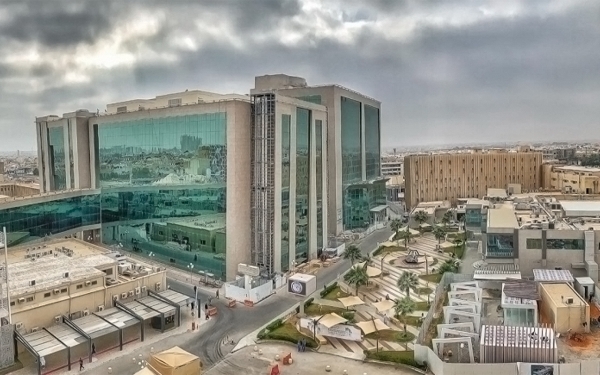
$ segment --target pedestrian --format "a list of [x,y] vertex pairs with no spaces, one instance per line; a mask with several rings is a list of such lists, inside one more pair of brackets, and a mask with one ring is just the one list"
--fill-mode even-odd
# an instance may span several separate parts
[[208,305],[206,302],[205,307],[205,311],[208,311]]
[[297,349],[299,353],[301,350],[301,340],[299,339],[297,343]]
[[302,340],[302,351],[304,352],[306,349],[306,340],[304,337]]
[[192,312],[193,312],[195,305],[195,303],[193,302],[191,302],[191,308]]
[[219,291],[217,288],[216,293],[216,298],[219,299]]
[[92,343],[92,355],[96,354],[96,350],[95,343]]
[[80,357],[79,363],[80,369],[79,369],[80,371],[84,370],[83,361]]

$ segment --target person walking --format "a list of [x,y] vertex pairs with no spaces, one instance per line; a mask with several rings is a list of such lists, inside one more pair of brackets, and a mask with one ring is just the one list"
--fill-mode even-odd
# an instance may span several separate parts
[[92,343],[92,355],[96,354],[96,350],[95,343]]
[[306,348],[306,340],[304,337],[302,340],[302,351],[305,352]]
[[217,288],[216,293],[216,298],[219,299],[219,291]]
[[84,369],[83,362],[82,358],[80,358],[79,363],[80,368],[79,371],[85,370]]

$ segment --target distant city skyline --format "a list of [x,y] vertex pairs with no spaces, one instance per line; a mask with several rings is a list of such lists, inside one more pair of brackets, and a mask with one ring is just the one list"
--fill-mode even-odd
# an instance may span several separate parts
[[414,1],[302,0],[270,0],[251,2],[206,2],[179,1],[171,3],[132,1],[46,1],[3,1],[0,11],[0,98],[0,150],[30,150],[35,147],[35,116],[60,115],[75,108],[104,111],[105,104],[131,98],[147,98],[188,89],[247,94],[254,76],[276,72],[306,77],[309,84],[337,83],[382,100],[382,147],[402,146],[526,140],[559,141],[579,134],[600,137],[600,80],[596,72],[600,71],[599,24],[600,2],[589,0],[508,0],[499,2],[455,0]]

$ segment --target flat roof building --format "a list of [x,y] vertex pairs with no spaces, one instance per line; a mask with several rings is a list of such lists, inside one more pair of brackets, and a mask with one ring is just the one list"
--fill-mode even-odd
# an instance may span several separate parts
[[540,292],[542,299],[540,308],[542,315],[542,323],[554,324],[554,329],[559,333],[566,333],[570,331],[577,332],[589,332],[590,328],[590,307],[586,301],[567,283],[540,283]]

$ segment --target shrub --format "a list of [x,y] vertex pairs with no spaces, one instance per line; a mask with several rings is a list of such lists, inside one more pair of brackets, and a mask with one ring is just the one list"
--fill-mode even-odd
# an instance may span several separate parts
[[310,297],[312,298],[309,298],[306,302],[305,300],[304,307],[305,309],[309,307],[309,306],[313,304],[314,298]]
[[269,332],[271,332],[275,330],[283,325],[283,321],[281,319],[277,319],[275,320],[265,327],[265,329]]
[[325,297],[328,294],[334,289],[338,286],[337,282],[335,282],[328,286],[324,286],[324,288],[320,293],[321,298]]
[[354,319],[355,313],[350,311],[346,311],[348,312],[344,312],[340,315],[345,319],[347,319],[349,321],[353,321]]

